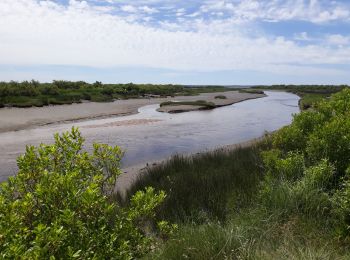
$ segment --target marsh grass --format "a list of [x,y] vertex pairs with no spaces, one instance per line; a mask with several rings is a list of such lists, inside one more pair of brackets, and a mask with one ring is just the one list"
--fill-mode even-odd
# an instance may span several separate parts
[[318,221],[314,221],[308,218],[292,215],[287,218],[282,217],[278,212],[272,212],[253,207],[238,213],[230,215],[230,219],[226,224],[212,222],[199,225],[193,224],[188,224],[182,225],[174,237],[167,241],[163,247],[149,255],[145,259],[261,259],[349,259],[350,255],[347,247],[342,245],[333,235],[331,229],[326,222]]
[[231,210],[235,210],[248,205],[255,194],[261,177],[260,170],[262,162],[259,153],[261,146],[256,145],[251,147],[239,148],[232,151],[224,151],[224,150],[201,154],[190,157],[176,156],[163,164],[150,169],[136,181],[129,191],[128,196],[145,187],[150,186],[166,192],[167,197],[160,210],[159,214],[159,218],[177,222],[193,222],[202,223],[209,219],[212,220],[225,221],[226,217]]
[[129,191],[128,197],[138,190],[151,185],[158,190],[166,190],[167,198],[158,212],[158,218],[178,223],[180,229],[157,250],[148,255],[145,259],[350,259],[349,247],[338,239],[334,231],[336,227],[336,219],[324,212],[322,203],[328,199],[321,197],[321,193],[311,192],[307,189],[294,190],[288,183],[279,184],[272,194],[271,201],[262,199],[261,192],[264,182],[264,169],[260,152],[271,148],[271,140],[268,138],[261,142],[249,147],[243,147],[230,151],[224,150],[201,154],[192,157],[176,156],[167,162],[151,169],[137,181]]

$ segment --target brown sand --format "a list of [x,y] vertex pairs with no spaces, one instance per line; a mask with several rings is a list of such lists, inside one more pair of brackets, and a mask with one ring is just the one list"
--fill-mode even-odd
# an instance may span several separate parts
[[126,126],[139,125],[143,125],[158,122],[162,121],[163,120],[155,119],[134,119],[130,120],[124,120],[108,123],[103,124],[93,125],[82,126],[81,128],[96,128],[107,127]]
[[[134,99],[122,100],[118,100],[114,102],[106,103],[96,103],[92,102],[77,104],[54,106],[50,106],[38,108],[34,107],[30,108],[0,108],[0,133],[3,132],[20,130],[56,123],[68,122],[98,118],[102,118],[116,116],[120,116],[137,113],[138,109],[143,106],[153,104],[174,100],[182,101],[205,100],[210,102],[214,101],[221,105],[230,104],[253,98],[262,97],[265,95],[242,93],[236,91],[231,91],[227,92],[205,93],[195,96],[181,96],[173,98],[170,97],[166,98]],[[225,95],[228,99],[220,100],[214,98],[218,95]]]

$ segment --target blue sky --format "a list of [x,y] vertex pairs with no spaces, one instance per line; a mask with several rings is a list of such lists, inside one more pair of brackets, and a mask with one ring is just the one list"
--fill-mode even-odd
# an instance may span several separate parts
[[113,82],[156,83],[252,85],[256,84],[350,84],[350,0],[333,0],[227,0],[182,1],[166,0],[54,0],[0,0],[0,80],[31,80],[49,81],[56,79]]

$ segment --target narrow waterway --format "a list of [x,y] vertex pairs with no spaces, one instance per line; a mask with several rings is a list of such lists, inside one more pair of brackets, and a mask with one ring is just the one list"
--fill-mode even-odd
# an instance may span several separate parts
[[33,129],[0,133],[0,181],[5,180],[8,176],[16,174],[16,158],[25,151],[25,146],[52,142],[54,133],[68,130],[73,126],[78,126],[86,139],[86,149],[91,149],[92,143],[98,142],[121,146],[125,151],[123,162],[123,168],[151,161],[163,159],[177,153],[192,153],[225,145],[238,143],[259,137],[266,131],[273,131],[291,123],[292,115],[299,112],[298,103],[299,97],[291,93],[266,91],[267,97],[246,101],[232,105],[211,110],[174,114],[161,113],[156,111],[159,105],[150,105],[139,108],[139,114],[127,116],[48,126]]

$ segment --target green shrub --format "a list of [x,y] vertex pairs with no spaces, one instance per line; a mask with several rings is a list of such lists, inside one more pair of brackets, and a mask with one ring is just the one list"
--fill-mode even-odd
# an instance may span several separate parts
[[344,176],[345,171],[350,164],[350,151],[349,147],[350,143],[350,119],[349,114],[342,116],[338,116],[326,123],[321,127],[312,133],[307,144],[307,153],[311,161],[316,162],[324,158],[328,159],[335,165],[338,172],[339,178]]
[[304,214],[308,216],[323,216],[330,211],[332,207],[331,203],[330,196],[327,192],[332,185],[332,181],[334,177],[335,168],[327,160],[321,160],[319,164],[306,168],[303,155],[295,153],[289,153],[286,158],[281,158],[281,151],[272,150],[264,153],[264,162],[267,169],[267,173],[261,186],[260,197],[263,205],[270,210],[272,209],[281,211],[285,214]]
[[144,219],[154,217],[154,210],[165,198],[164,192],[155,193],[152,188],[148,188],[144,191],[138,191],[131,199],[128,207],[124,208],[113,202],[110,197],[114,190],[116,178],[120,173],[120,160],[122,156],[122,152],[119,147],[111,147],[101,144],[94,144],[93,154],[82,151],[83,139],[77,129],[73,128],[71,132],[61,135],[55,135],[55,143],[51,145],[41,145],[37,147],[28,146],[24,155],[18,158],[18,164],[19,170],[17,176],[11,178],[0,186],[0,258],[47,259],[51,257],[64,259],[69,258],[86,259],[90,258],[101,259],[111,258],[116,259],[129,259],[140,257],[150,249],[152,240],[141,230]]
[[341,237],[350,237],[350,181],[348,180],[342,184],[342,188],[336,192],[333,198],[334,207],[333,208],[333,213],[337,216],[340,221],[338,224],[338,228],[337,231]]

